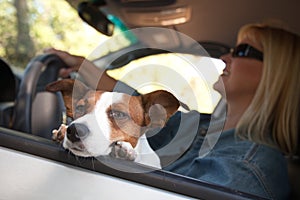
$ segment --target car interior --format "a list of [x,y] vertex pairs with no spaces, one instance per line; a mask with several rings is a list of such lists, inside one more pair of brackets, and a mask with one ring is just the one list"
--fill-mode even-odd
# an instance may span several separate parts
[[[1,148],[25,153],[77,168],[111,176],[181,195],[189,198],[204,199],[263,199],[253,195],[182,176],[161,170],[152,171],[148,173],[131,173],[111,168],[94,159],[82,159],[71,155],[60,146],[51,140],[51,131],[63,123],[67,123],[65,107],[60,93],[52,93],[45,91],[45,86],[58,79],[59,70],[67,65],[60,58],[54,55],[45,54],[34,57],[27,65],[23,75],[16,75],[4,59],[0,59],[0,144]],[[285,27],[294,32],[300,34],[299,14],[300,2],[296,0],[285,1],[263,0],[241,1],[231,0],[223,1],[201,0],[113,0],[107,1],[103,0],[89,1],[76,0],[72,2],[82,20],[103,34],[111,37],[115,26],[128,30],[144,27],[150,27],[167,28],[184,34],[192,38],[199,43],[212,58],[218,58],[229,51],[235,44],[236,33],[243,24],[264,21]],[[148,34],[141,32],[135,32],[136,42],[130,46],[98,58],[94,62],[101,66],[112,70],[120,68],[137,59],[151,55],[156,55],[171,52],[200,55],[199,49],[183,41],[180,36],[171,32],[163,37],[157,30]],[[289,158],[289,173],[292,189],[291,199],[300,199],[300,194],[297,187],[300,183],[300,158]],[[123,161],[111,160],[105,160],[119,166],[122,161],[131,169],[144,170],[145,166]],[[153,48],[153,44],[164,47],[164,49]],[[162,41],[158,36],[167,39]]]

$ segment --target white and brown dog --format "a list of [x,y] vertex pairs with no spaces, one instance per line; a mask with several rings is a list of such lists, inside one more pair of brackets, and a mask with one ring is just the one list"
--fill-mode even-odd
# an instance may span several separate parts
[[53,131],[53,139],[63,143],[64,148],[70,150],[73,154],[83,157],[93,157],[109,155],[116,157],[134,161],[143,164],[157,168],[160,168],[160,162],[158,157],[148,143],[144,133],[147,129],[155,127],[162,127],[170,116],[176,112],[179,106],[179,102],[171,93],[161,90],[138,96],[132,96],[123,93],[92,90],[79,81],[70,79],[65,79],[49,84],[46,89],[52,92],[62,91],[63,97],[67,111],[67,116],[75,119],[68,126],[63,124],[59,129]]

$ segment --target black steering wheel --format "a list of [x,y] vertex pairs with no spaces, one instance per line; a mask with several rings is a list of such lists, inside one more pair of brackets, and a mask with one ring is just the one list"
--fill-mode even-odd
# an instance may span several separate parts
[[16,98],[12,121],[12,129],[13,129],[51,139],[51,130],[58,127],[63,121],[63,114],[65,110],[62,97],[60,93],[53,93],[45,91],[46,85],[58,79],[60,68],[66,68],[67,66],[57,55],[51,54],[45,54],[33,58],[27,66],[20,84],[20,87]]

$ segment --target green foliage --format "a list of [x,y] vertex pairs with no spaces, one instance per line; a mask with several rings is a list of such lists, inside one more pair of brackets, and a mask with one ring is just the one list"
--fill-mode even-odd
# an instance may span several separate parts
[[0,56],[5,58],[7,59],[11,58],[8,56],[13,55],[14,51],[14,48],[16,40],[16,36],[17,36],[15,24],[16,24],[15,11],[14,6],[13,8],[13,3],[11,0],[9,1],[4,1],[6,0],[0,2],[0,11],[1,9],[0,16],[0,44]]
[[[79,17],[75,9],[74,9],[64,0],[54,0],[49,1],[41,0],[27,0],[28,8],[29,6],[28,21],[30,28],[30,36],[33,41],[36,50],[35,54],[41,54],[44,48],[53,47],[71,52],[72,53],[87,56],[101,43],[108,38],[97,32],[92,28],[85,24]],[[0,3],[0,56],[6,60],[12,65],[24,68],[27,63],[20,63],[15,58],[16,51],[15,47],[17,39],[16,9],[15,8],[12,0],[1,0]],[[28,53],[32,53],[33,49],[28,49]]]

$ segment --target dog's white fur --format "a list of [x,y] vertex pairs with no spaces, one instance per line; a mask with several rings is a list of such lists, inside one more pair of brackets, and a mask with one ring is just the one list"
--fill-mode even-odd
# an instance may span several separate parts
[[[106,111],[109,106],[115,103],[121,103],[123,100],[124,93],[109,92],[105,92],[97,102],[95,107],[93,111],[73,121],[71,124],[78,123],[86,125],[89,128],[90,132],[86,138],[82,139],[80,143],[74,143],[70,142],[67,137],[64,136],[63,147],[70,150],[73,154],[84,157],[95,157],[105,155],[109,155],[112,150],[111,142],[110,138],[111,128],[109,124],[109,120]],[[160,161],[157,155],[151,148],[144,134],[139,138],[137,145],[134,149],[129,142],[120,141],[118,145],[125,149],[130,153],[136,153],[134,161],[143,164],[157,168],[160,168]]]
[[[52,83],[46,87],[47,90],[53,92],[61,91],[63,95],[67,111],[68,116],[75,119],[69,126],[80,124],[88,128],[87,134],[77,138],[73,141],[68,138],[68,126],[62,124],[59,129],[53,131],[53,139],[57,141],[63,142],[63,147],[70,150],[73,154],[83,157],[95,157],[109,155],[135,161],[139,163],[157,168],[161,168],[159,158],[151,148],[143,132],[152,127],[163,126],[165,122],[179,107],[179,102],[173,95],[165,91],[157,91],[136,97],[131,96],[123,93],[100,91],[93,91],[80,82],[76,84],[75,80],[65,79]],[[78,105],[86,107],[85,112],[81,114],[76,110]],[[74,94],[73,90],[75,86],[78,94]]]

